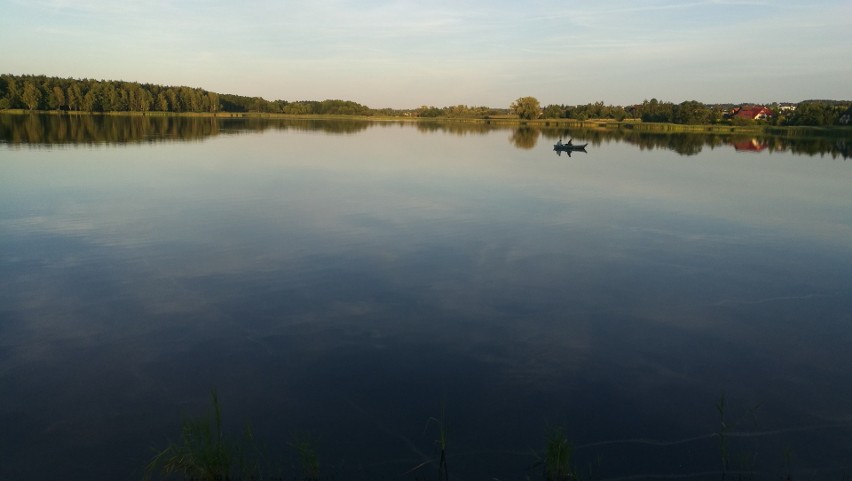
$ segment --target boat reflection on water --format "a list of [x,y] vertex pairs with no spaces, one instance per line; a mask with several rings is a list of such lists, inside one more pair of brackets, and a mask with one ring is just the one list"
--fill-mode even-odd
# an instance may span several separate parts
[[580,151],[586,153],[587,151],[585,150],[587,143],[574,145],[571,138],[567,143],[562,143],[561,138],[554,146],[553,150],[557,152],[557,154],[561,156],[561,153],[564,152],[570,157],[572,152]]

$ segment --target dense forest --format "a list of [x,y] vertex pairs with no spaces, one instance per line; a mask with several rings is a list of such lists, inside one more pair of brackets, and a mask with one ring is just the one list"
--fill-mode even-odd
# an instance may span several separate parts
[[0,109],[54,110],[88,112],[147,112],[152,111],[182,113],[250,112],[296,114],[357,115],[373,115],[376,111],[352,101],[336,100],[287,102],[282,100],[269,101],[259,97],[250,97],[212,92],[200,88],[165,86],[132,82],[65,78],[25,75],[19,76],[4,74],[0,76]]
[[[410,110],[374,109],[348,100],[297,101],[273,100],[212,92],[200,88],[165,86],[133,82],[51,77],[40,75],[20,75],[2,74],[0,78],[0,110],[9,109],[44,110],[80,112],[156,112],[191,113],[245,112],[304,115],[390,116],[432,118],[476,118],[483,119],[507,117],[513,109],[458,105],[445,107],[423,106]],[[708,105],[692,100],[677,104],[653,99],[632,106],[613,106],[598,102],[581,105],[548,105],[541,108],[533,97],[525,97],[535,106],[536,118],[585,120],[594,119],[640,119],[644,122],[659,122],[681,124],[748,124],[757,122],[770,125],[813,126],[849,125],[852,101],[811,100],[784,106],[777,104],[767,105],[772,115],[760,121],[731,117],[730,113],[737,105]]]

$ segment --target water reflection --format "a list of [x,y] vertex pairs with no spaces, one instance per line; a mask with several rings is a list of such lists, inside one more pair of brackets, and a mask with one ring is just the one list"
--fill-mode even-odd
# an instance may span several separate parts
[[[251,422],[274,457],[286,456],[291,431],[316,432],[326,479],[399,479],[431,453],[434,438],[423,434],[424,423],[446,403],[451,432],[450,474],[461,479],[540,479],[530,452],[542,449],[548,426],[565,425],[581,466],[604,457],[591,479],[689,476],[718,469],[718,415],[712,404],[726,391],[733,457],[759,446],[762,464],[738,469],[776,474],[787,443],[795,452],[794,478],[836,479],[848,452],[851,350],[849,316],[852,311],[848,166],[825,158],[806,163],[788,153],[743,163],[727,139],[686,163],[668,151],[673,136],[659,136],[661,156],[593,131],[570,131],[576,143],[598,142],[585,162],[553,159],[550,142],[564,131],[453,125],[222,119],[208,142],[157,142],[140,148],[56,149],[0,148],[0,394],[0,479],[134,479],[155,446],[178,433],[181,417],[204,413],[211,385],[218,387],[228,420]],[[760,402],[757,426],[745,414]],[[267,129],[264,135],[221,135]]]
[[512,144],[519,149],[530,149],[534,148],[537,142],[540,132],[536,129],[526,126],[522,126],[515,129],[514,130],[510,139]]
[[10,144],[35,146],[68,144],[72,145],[117,144],[168,141],[195,141],[223,134],[247,132],[260,132],[271,129],[280,130],[313,131],[336,134],[353,134],[369,128],[373,123],[362,121],[336,120],[291,120],[256,118],[157,116],[77,115],[72,114],[56,115],[29,114],[25,115],[0,115],[0,141]]
[[685,132],[665,133],[639,131],[631,129],[544,129],[541,134],[550,139],[571,136],[588,141],[593,145],[615,141],[635,145],[642,150],[664,149],[673,151],[685,156],[693,156],[702,152],[704,148],[712,149],[729,147],[739,151],[746,145],[759,146],[761,151],[776,152],[789,152],[805,155],[829,155],[834,158],[848,159],[852,154],[850,150],[851,139],[843,137],[787,137],[767,135],[757,136],[738,134],[700,133]]
[[200,140],[210,136],[218,135],[222,124],[216,119],[210,118],[83,115],[0,115],[0,141],[15,145],[45,145],[68,144],[75,145],[108,144],[119,144],[168,140]]
[[423,122],[417,122],[415,125],[418,131],[434,133],[438,132],[460,136],[471,135],[483,135],[495,130],[495,127],[486,123],[467,121],[454,121],[450,122],[434,121],[427,121]]
[[374,121],[338,119],[277,119],[250,117],[192,117],[81,115],[20,115],[0,114],[0,142],[20,146],[119,144],[148,142],[202,140],[216,135],[278,130],[313,131],[334,134],[355,134],[375,126],[413,126],[418,132],[451,134],[459,136],[484,135],[498,130],[509,132],[508,143],[519,149],[530,150],[536,148],[540,136],[550,141],[565,137],[573,137],[596,146],[606,142],[622,142],[638,146],[641,150],[664,149],[686,156],[696,156],[706,148],[712,149],[730,147],[739,152],[789,152],[805,155],[829,155],[834,158],[849,159],[852,140],[846,137],[787,137],[767,135],[756,136],[735,134],[678,132],[665,133],[641,131],[629,128],[556,128],[527,125],[515,126],[498,125],[487,122],[457,121],[429,121],[412,123],[403,121],[378,122]]
[[768,144],[760,139],[754,138],[749,139],[737,141],[733,143],[734,147],[737,152],[761,152],[768,148]]

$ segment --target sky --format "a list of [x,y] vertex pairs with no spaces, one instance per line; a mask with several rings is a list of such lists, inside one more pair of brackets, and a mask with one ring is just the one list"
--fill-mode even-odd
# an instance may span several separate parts
[[798,102],[809,99],[852,100],[852,0],[511,0],[227,0],[0,0],[0,73],[134,81],[164,85],[183,85],[218,92],[292,101],[334,99],[352,100],[373,108],[465,105],[507,108],[517,97],[534,96],[544,105],[601,102],[625,106],[654,98],[671,102],[742,103]]

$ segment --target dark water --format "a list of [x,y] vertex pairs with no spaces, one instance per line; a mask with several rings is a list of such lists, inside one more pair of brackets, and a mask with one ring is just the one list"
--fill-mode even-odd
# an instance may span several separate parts
[[[154,448],[179,438],[182,419],[204,415],[216,387],[229,434],[249,424],[285,480],[301,477],[293,440],[309,439],[318,454],[322,479],[436,479],[437,468],[422,462],[437,458],[435,418],[445,409],[449,474],[455,480],[543,478],[536,463],[552,430],[560,428],[575,446],[574,464],[582,479],[720,478],[724,456],[730,479],[842,479],[852,473],[852,175],[841,141],[723,138],[572,131],[575,142],[590,142],[586,152],[557,156],[550,147],[563,132],[464,126],[230,120],[0,117],[0,370],[0,480],[139,480]],[[720,397],[725,396],[725,454],[720,450]]]

